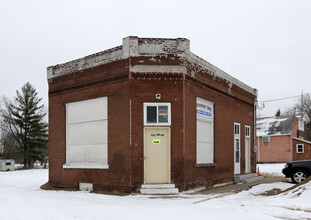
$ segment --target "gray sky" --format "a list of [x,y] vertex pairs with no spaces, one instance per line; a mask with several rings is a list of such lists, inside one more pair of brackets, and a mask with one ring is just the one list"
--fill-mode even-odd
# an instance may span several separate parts
[[[89,0],[85,1],[77,0],[62,0],[44,1],[40,0],[14,1],[0,0],[0,94],[12,98],[25,82],[29,81],[35,86],[47,106],[48,99],[48,88],[46,76],[46,67],[62,63],[114,47],[122,44],[122,38],[130,35],[141,37],[158,37],[169,38],[184,37],[190,40],[191,51],[250,86],[259,89],[259,101],[288,97],[311,92],[311,64],[310,60],[311,46],[311,0],[204,0],[200,1],[166,0],[149,1],[143,0],[122,1],[118,0]],[[273,115],[279,106],[283,110],[295,103],[296,99],[290,99],[280,102],[274,102],[266,103],[266,108],[260,112],[260,116]]]

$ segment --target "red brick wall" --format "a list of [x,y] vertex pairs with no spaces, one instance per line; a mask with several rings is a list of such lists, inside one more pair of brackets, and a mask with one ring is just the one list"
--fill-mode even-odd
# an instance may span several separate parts
[[[241,174],[245,173],[245,125],[251,126],[251,134],[253,134],[253,125],[254,117],[253,106],[232,98],[226,96],[213,90],[202,87],[202,85],[191,82],[186,82],[186,133],[185,156],[185,170],[184,172],[186,187],[190,187],[196,185],[200,185],[208,180],[213,180],[214,184],[232,181],[234,170],[234,132],[234,122],[241,123]],[[196,167],[196,97],[198,97],[214,102],[214,157],[216,166],[212,167]],[[254,163],[255,155],[252,153],[252,171],[255,172]],[[251,141],[251,146],[253,146],[253,138]]]
[[[302,160],[311,159],[311,144],[294,139],[293,140],[293,160]],[[297,153],[297,144],[303,144],[304,146],[304,153]]]
[[293,134],[294,137],[301,138],[307,140],[307,128],[308,127],[304,126],[304,131],[299,130],[298,127],[299,127],[298,124],[298,120],[297,118],[293,116],[292,128]]
[[[254,96],[235,86],[231,86],[224,80],[198,71],[197,81],[189,77],[183,78],[182,73],[133,73],[129,74],[129,60],[123,60],[49,80],[49,116],[50,120],[49,147],[50,168],[49,179],[51,184],[57,186],[78,187],[78,182],[93,182],[95,190],[109,190],[136,191],[144,181],[143,122],[143,102],[157,102],[154,94],[161,93],[161,102],[170,102],[172,111],[171,138],[171,180],[182,190],[205,184],[211,180],[215,183],[233,181],[233,122],[241,123],[241,173],[244,173],[245,165],[245,125],[251,126],[251,134],[253,135],[254,118],[253,103]],[[108,155],[109,169],[100,170],[82,169],[63,169],[66,160],[65,103],[95,98],[108,95]],[[215,103],[214,138],[215,159],[216,167],[196,167],[196,100],[197,96]],[[131,64],[148,64],[177,65],[183,62],[174,56],[159,57],[150,61],[150,57],[141,57],[131,58]],[[252,171],[255,171],[254,155],[252,152]],[[188,66],[188,74],[195,70]],[[253,138],[250,145],[253,146]]]
[[[171,115],[171,177],[172,182],[177,184],[183,182],[183,152],[182,145],[183,147],[182,128],[183,123],[182,98],[182,81],[180,80],[173,81],[157,80],[133,80],[131,83],[132,105],[132,183],[134,188],[137,188],[144,183],[143,167],[144,163],[143,156],[144,158],[144,142],[143,131],[144,127],[143,120],[143,102],[170,102],[172,114]],[[161,94],[161,100],[156,100],[154,95],[158,93]]]
[[[129,93],[129,83],[127,79],[117,82],[107,82],[103,81],[93,85],[88,83],[96,81],[95,76],[100,80],[104,79],[107,76],[117,75],[128,70],[123,66],[124,62],[121,63],[123,68],[119,68],[119,65],[115,65],[115,69],[113,69],[111,63],[106,70],[99,67],[91,71],[95,75],[82,72],[58,78],[49,82],[49,90],[50,94],[49,99],[49,160],[50,164],[49,180],[51,184],[57,186],[78,187],[78,182],[92,182],[96,190],[104,189],[115,190],[130,191],[130,159],[128,155],[130,155],[129,140]],[[108,96],[108,157],[109,169],[63,169],[63,165],[66,161],[66,127],[65,104],[67,103],[94,98]]]
[[[263,143],[262,141],[262,137],[258,137],[257,139],[257,145],[258,149],[257,158],[258,162],[268,163],[279,162],[287,162],[292,160],[293,158],[292,137],[291,135],[283,135],[279,136],[271,136],[271,142],[269,143]],[[259,138],[260,142],[258,145],[258,139]]]

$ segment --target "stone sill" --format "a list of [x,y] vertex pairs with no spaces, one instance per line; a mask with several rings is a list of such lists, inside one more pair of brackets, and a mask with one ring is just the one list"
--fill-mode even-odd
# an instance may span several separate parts
[[65,169],[109,169],[109,165],[87,165],[83,164],[79,165],[74,165],[64,164],[63,167]]
[[199,163],[201,164],[196,164],[197,169],[198,168],[203,167],[216,167],[216,163]]

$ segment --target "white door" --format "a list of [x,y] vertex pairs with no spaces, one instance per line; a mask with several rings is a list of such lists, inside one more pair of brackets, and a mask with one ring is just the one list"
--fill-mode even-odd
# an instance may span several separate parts
[[144,159],[145,157],[144,164],[144,184],[165,183],[170,183],[170,127],[145,127],[144,132]]
[[251,157],[250,140],[250,126],[245,126],[245,173],[250,173],[251,171]]
[[240,158],[241,153],[240,148],[240,124],[238,123],[234,123],[234,174],[240,174],[240,162],[241,156]]

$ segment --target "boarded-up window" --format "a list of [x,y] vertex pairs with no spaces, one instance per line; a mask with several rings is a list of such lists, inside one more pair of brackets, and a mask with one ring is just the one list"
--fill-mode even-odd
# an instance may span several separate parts
[[205,99],[197,98],[196,114],[197,120],[197,164],[208,163],[214,163],[214,143],[213,139],[214,135],[214,103],[206,100]]
[[66,165],[73,166],[108,166],[108,158],[107,153],[108,144],[107,135],[108,131],[107,124],[107,97],[104,97],[77,102],[67,103],[66,108]]

